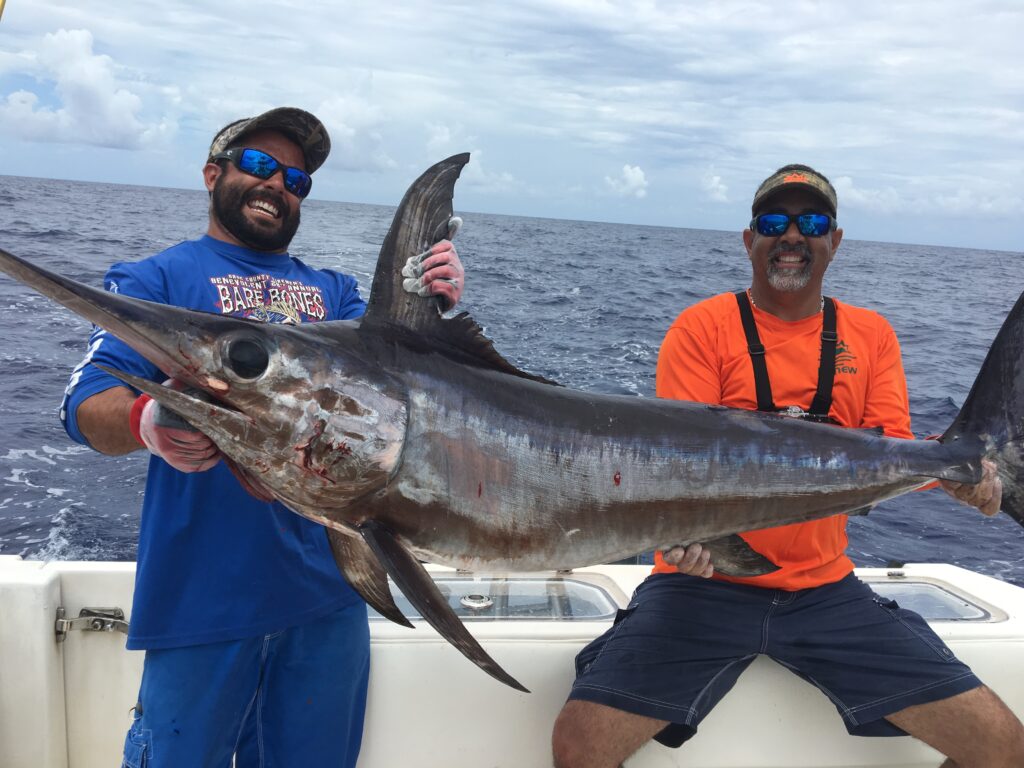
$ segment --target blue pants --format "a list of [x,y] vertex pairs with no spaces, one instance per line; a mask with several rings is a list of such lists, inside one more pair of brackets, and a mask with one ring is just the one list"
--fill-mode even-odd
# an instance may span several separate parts
[[180,648],[147,651],[135,719],[125,741],[123,768],[229,768],[236,753],[236,768],[290,768],[297,766],[348,768],[355,766],[361,740],[369,671],[369,631],[365,604],[361,601],[319,620],[269,635],[243,640]]
[[670,722],[654,739],[675,748],[694,735],[700,722],[732,687],[741,673],[760,654],[767,655],[823,691],[833,701],[850,734],[870,736],[905,735],[884,718],[909,706],[940,700],[979,686],[980,682],[919,616],[876,594],[852,574],[836,583],[792,592],[702,579],[681,574],[654,574],[639,586],[626,610],[620,611],[612,628],[582,650],[576,660],[577,677],[569,698],[604,704],[624,711]]

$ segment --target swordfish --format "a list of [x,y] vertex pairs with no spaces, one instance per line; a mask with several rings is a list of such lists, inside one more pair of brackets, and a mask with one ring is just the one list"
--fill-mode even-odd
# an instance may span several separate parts
[[503,358],[468,313],[445,316],[436,297],[421,297],[403,290],[403,266],[448,232],[455,183],[470,155],[462,153],[431,166],[406,192],[382,246],[365,315],[359,320],[290,325],[264,323],[150,303],[88,287],[0,250],[0,270],[118,337],[191,390],[177,391],[115,370],[111,372],[211,437],[227,459],[291,510],[325,526],[339,568],[350,584],[383,616],[410,627],[391,597],[388,574],[427,622],[492,677],[520,690],[527,690],[484,651],[449,606],[420,562],[493,572],[567,569],[611,561],[659,548],[699,542],[709,547],[718,570],[735,574],[765,574],[776,567],[745,544],[738,532],[856,512],[939,479],[977,483],[983,458],[994,459],[1003,483],[1003,510],[1024,526],[1024,295],[1010,311],[957,418],[938,441],[892,439],[870,430],[845,429],[784,416],[676,401],[596,394],[563,387],[519,369]]

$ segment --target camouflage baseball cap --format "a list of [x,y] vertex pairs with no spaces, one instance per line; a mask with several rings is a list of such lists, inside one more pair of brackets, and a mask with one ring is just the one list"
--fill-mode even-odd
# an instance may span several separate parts
[[304,152],[307,172],[311,174],[324,163],[330,152],[330,139],[325,127],[313,114],[297,108],[284,107],[273,109],[257,116],[234,121],[220,130],[213,139],[208,154],[208,159],[225,150],[245,134],[260,130],[276,130],[287,136],[298,144]]
[[793,164],[779,169],[761,183],[756,192],[752,204],[752,215],[756,215],[770,198],[786,189],[803,188],[814,194],[824,202],[828,211],[834,218],[837,214],[837,195],[835,189],[826,177],[808,166]]

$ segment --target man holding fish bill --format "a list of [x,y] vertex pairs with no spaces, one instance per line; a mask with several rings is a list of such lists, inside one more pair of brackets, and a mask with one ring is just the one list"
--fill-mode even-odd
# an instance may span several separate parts
[[[577,655],[575,686],[555,725],[553,744],[557,768],[616,767],[652,738],[673,748],[684,744],[758,654],[766,654],[823,691],[833,701],[850,734],[872,736],[914,735],[948,757],[945,766],[998,768],[1024,765],[1024,728],[1014,714],[948,648],[919,616],[875,594],[855,576],[846,552],[846,513],[741,533],[744,542],[776,566],[765,574],[744,576],[715,573],[715,555],[698,542],[657,553],[654,573],[640,586],[611,629]],[[768,176],[754,195],[751,223],[742,236],[753,269],[750,289],[713,297],[683,311],[666,334],[658,359],[657,396],[765,412],[845,427],[881,430],[889,437],[911,439],[909,407],[898,341],[887,321],[875,312],[848,305],[822,294],[823,277],[841,242],[835,189],[826,177],[806,165],[789,165]],[[951,495],[991,516],[999,511],[1004,489],[994,461],[984,458],[980,482],[939,481]],[[942,441],[959,439],[954,426]]]
[[[146,650],[143,679],[124,753],[124,766],[182,767],[235,765],[241,768],[271,764],[354,766],[360,748],[369,668],[369,634],[365,601],[342,578],[323,527],[285,509],[258,480],[256,474],[225,457],[211,439],[148,396],[139,394],[97,364],[158,383],[167,378],[161,368],[100,327],[91,336],[87,357],[73,373],[60,414],[70,437],[106,454],[117,455],[144,448],[151,452],[141,520],[137,575],[127,648]],[[332,270],[311,268],[286,251],[300,223],[300,206],[312,188],[312,174],[327,160],[331,140],[319,119],[300,109],[280,108],[227,125],[214,137],[202,175],[210,196],[208,233],[196,241],[183,242],[141,262],[115,264],[104,279],[108,292],[269,324],[297,325],[359,318],[367,308],[352,277]],[[452,244],[444,239],[413,264],[410,289],[453,306],[462,292],[463,270]],[[260,350],[242,340],[230,353],[236,375],[244,376],[259,364]],[[193,391],[173,379],[166,384],[175,391]],[[227,381],[206,378],[215,393]]]

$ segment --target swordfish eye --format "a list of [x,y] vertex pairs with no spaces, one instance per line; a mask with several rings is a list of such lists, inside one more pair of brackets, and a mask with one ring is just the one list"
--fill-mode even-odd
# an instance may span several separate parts
[[222,348],[222,360],[226,369],[242,380],[254,380],[263,375],[269,366],[270,354],[265,340],[254,335],[239,335],[227,339]]

